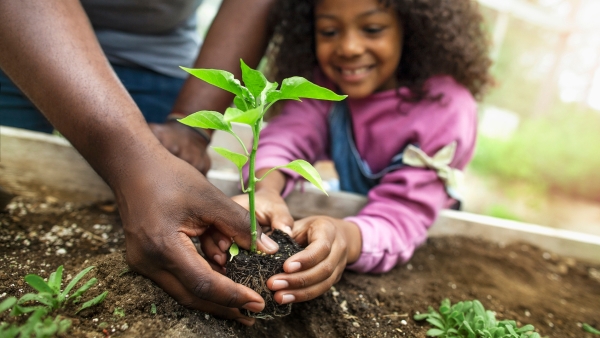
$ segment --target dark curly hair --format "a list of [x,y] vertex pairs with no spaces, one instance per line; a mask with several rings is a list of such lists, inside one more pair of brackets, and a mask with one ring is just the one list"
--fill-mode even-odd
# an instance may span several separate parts
[[[404,98],[413,101],[419,101],[429,96],[424,84],[427,79],[436,75],[448,75],[467,88],[476,99],[480,99],[492,80],[488,72],[491,62],[488,56],[488,39],[483,30],[483,19],[474,0],[379,0],[386,6],[392,6],[397,12],[404,29],[404,39],[401,59],[396,74],[399,85],[409,87],[411,96]],[[271,78],[280,83],[284,78],[292,76],[302,76],[312,80],[314,70],[318,65],[315,52],[314,7],[318,0],[279,0],[274,8],[271,25],[275,30],[268,53],[268,61],[267,72]],[[434,100],[440,97],[430,97]]]

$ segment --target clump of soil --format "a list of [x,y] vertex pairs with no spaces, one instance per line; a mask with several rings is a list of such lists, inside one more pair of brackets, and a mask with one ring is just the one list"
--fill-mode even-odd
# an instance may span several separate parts
[[[33,273],[46,277],[60,265],[65,265],[65,284],[86,266],[96,266],[84,279],[96,278],[100,281],[85,294],[92,297],[104,291],[110,292],[103,303],[74,315],[76,307],[66,309],[60,314],[73,319],[73,326],[65,336],[90,338],[123,337],[286,337],[290,338],[341,337],[424,337],[430,326],[424,321],[417,322],[412,319],[416,311],[425,312],[430,305],[437,308],[442,299],[448,298],[454,303],[464,300],[479,299],[487,309],[495,311],[498,319],[514,319],[521,325],[532,324],[542,336],[562,338],[595,338],[581,329],[582,322],[600,328],[600,265],[558,256],[530,244],[520,243],[504,246],[479,240],[460,237],[430,238],[416,253],[408,264],[402,265],[383,275],[370,275],[345,272],[340,282],[325,294],[309,302],[295,304],[289,316],[257,321],[253,327],[246,327],[236,322],[218,319],[208,314],[184,308],[148,279],[128,270],[124,257],[124,239],[120,220],[112,202],[83,206],[62,202],[50,197],[43,199],[17,197],[0,216],[0,302],[10,296],[19,297],[33,290],[22,280],[25,275]],[[26,318],[12,318],[5,312],[0,314],[0,322],[22,322]]]
[[263,311],[256,313],[242,309],[242,313],[250,317],[264,319],[273,319],[276,317],[288,316],[291,312],[292,308],[292,303],[282,305],[277,303],[273,298],[274,292],[269,289],[266,285],[266,281],[272,276],[284,272],[283,265],[286,259],[303,250],[290,236],[276,228],[269,236],[280,246],[277,254],[271,255],[256,253],[252,253],[241,249],[239,254],[228,260],[226,267],[226,276],[235,282],[248,287],[260,294],[265,301],[265,307]]

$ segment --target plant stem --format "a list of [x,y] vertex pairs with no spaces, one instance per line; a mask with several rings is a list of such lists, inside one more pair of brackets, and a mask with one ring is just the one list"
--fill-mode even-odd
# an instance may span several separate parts
[[252,148],[250,153],[249,166],[248,195],[249,193],[249,209],[251,224],[251,244],[250,251],[254,254],[257,250],[256,246],[257,240],[257,223],[255,209],[255,188],[257,180],[255,174],[255,161],[261,124],[261,119],[259,119],[252,128],[253,134],[253,143]]

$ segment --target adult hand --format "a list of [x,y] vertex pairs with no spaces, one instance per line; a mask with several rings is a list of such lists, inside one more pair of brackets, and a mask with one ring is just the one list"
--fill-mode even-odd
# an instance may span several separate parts
[[353,223],[342,220],[324,216],[312,216],[295,222],[292,237],[301,245],[308,245],[304,250],[287,259],[284,265],[284,273],[273,276],[267,281],[267,286],[275,292],[274,299],[281,304],[306,301],[313,299],[329,290],[331,286],[339,281],[347,264],[358,260],[361,248],[361,237],[359,227]]
[[211,161],[207,151],[208,141],[191,128],[175,120],[160,124],[149,124],[151,130],[163,145],[166,148],[174,155],[189,163],[202,173],[206,175],[211,166]]
[[[264,301],[259,295],[250,289],[235,283],[217,272],[198,254],[190,238],[201,235],[210,228],[233,240],[241,246],[248,248],[250,244],[249,214],[207,181],[200,173],[187,163],[173,156],[157,143],[154,152],[140,162],[131,164],[136,166],[135,174],[118,180],[114,188],[126,235],[127,262],[133,270],[153,280],[180,303],[185,306],[212,313],[218,316],[237,320],[246,325],[252,325],[254,320],[242,315],[237,308],[258,312],[264,308]],[[265,236],[261,238],[259,229],[258,248],[272,254],[278,250],[277,244]]]
[[[255,196],[256,214],[258,223],[266,229],[279,229],[292,235],[292,230],[291,226],[294,221],[284,200],[276,191],[268,189],[262,189],[257,191]],[[226,263],[227,252],[232,243],[231,238],[218,231],[207,231],[200,237],[201,247],[207,258],[213,263],[219,265],[215,268],[219,271],[224,271],[224,267]],[[249,198],[247,194],[232,196],[232,200],[239,204],[247,210],[249,209]],[[268,237],[264,233],[263,237]]]

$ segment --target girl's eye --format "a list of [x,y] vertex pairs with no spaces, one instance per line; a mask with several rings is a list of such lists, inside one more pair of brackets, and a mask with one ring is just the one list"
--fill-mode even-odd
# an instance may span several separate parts
[[362,29],[368,34],[375,34],[379,33],[385,29],[385,27],[379,26],[369,26]]
[[336,30],[330,29],[326,29],[328,30],[320,30],[318,31],[319,35],[323,36],[324,37],[332,37],[336,34]]

